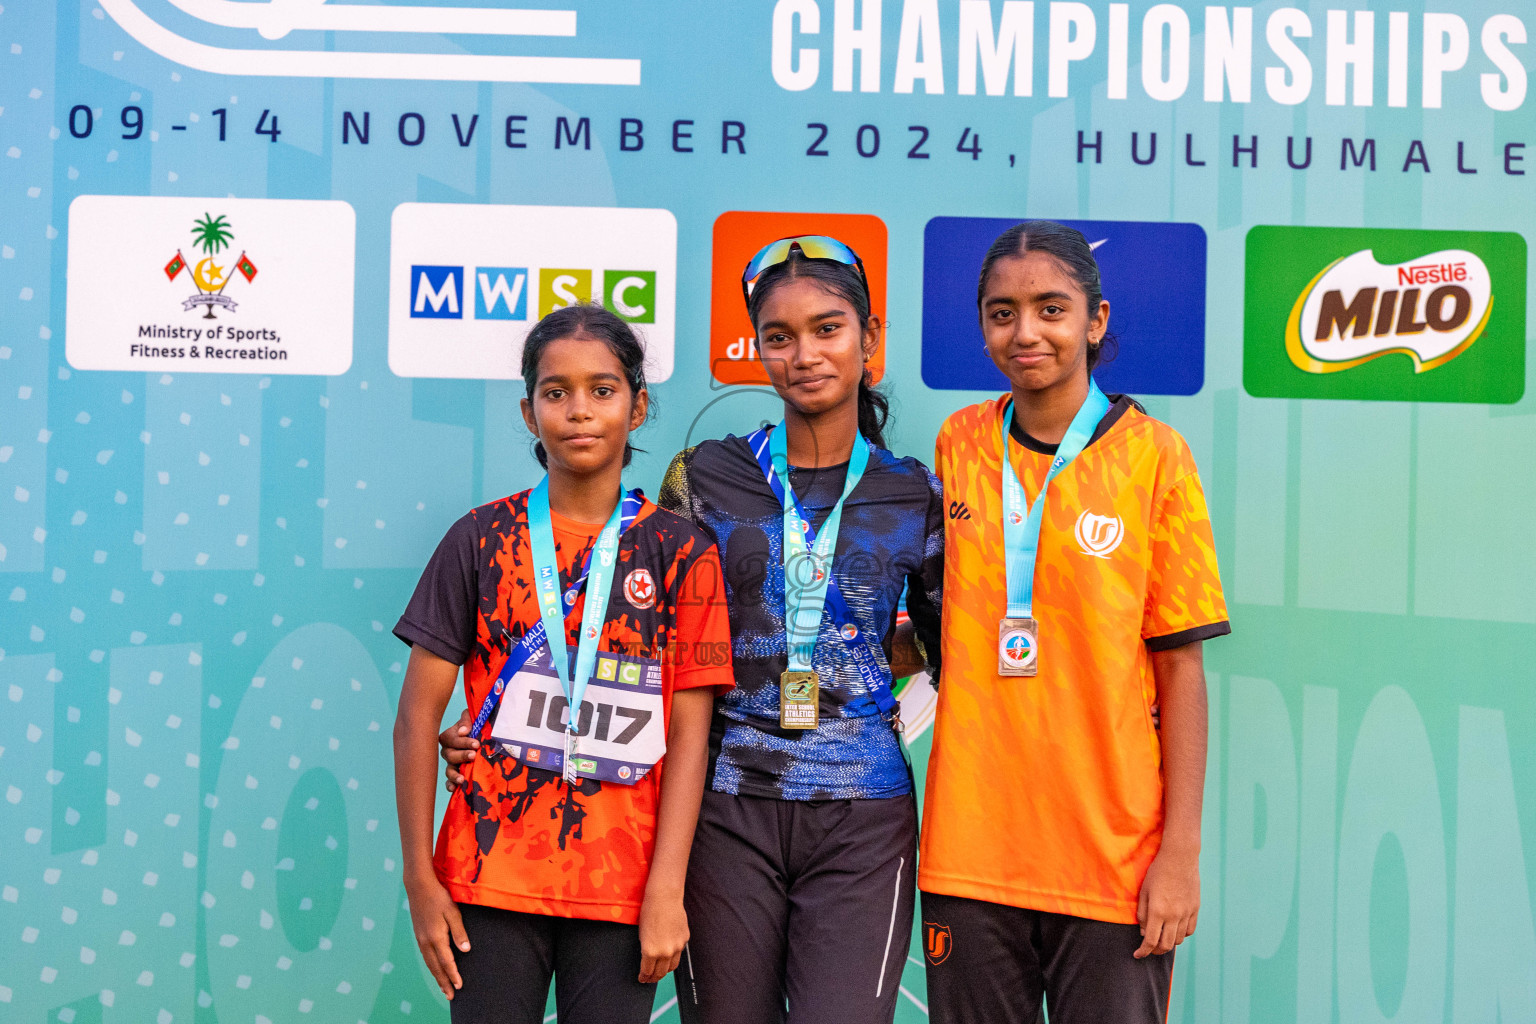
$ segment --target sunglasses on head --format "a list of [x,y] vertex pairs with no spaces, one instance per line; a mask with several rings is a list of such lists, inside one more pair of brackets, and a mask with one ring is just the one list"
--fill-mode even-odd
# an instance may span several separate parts
[[861,259],[850,247],[835,238],[819,235],[804,235],[777,240],[763,247],[748,263],[742,275],[743,296],[748,300],[762,275],[773,267],[786,262],[797,249],[804,258],[830,260],[856,268],[868,291],[867,275]]

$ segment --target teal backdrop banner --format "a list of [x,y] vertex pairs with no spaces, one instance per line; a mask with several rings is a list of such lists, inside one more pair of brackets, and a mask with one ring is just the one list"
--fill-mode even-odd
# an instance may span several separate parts
[[[577,300],[601,301],[646,334],[657,409],[627,480],[651,493],[682,446],[778,418],[740,308],[740,265],[760,243],[798,231],[840,234],[862,252],[888,329],[879,365],[896,411],[892,449],[927,459],[944,416],[1004,386],[983,360],[969,286],[992,226],[1033,216],[1082,223],[1104,261],[1106,297],[1128,312],[1107,378],[1185,434],[1209,497],[1234,632],[1205,649],[1212,713],[1198,933],[1179,952],[1170,1019],[1186,1024],[1536,1021],[1536,585],[1536,398],[1532,398],[1526,233],[1536,228],[1536,107],[1529,95],[1536,10],[1516,0],[1299,7],[999,0],[769,0],[512,9],[495,0],[4,0],[0,20],[0,1020],[32,1023],[446,1022],[447,1010],[418,956],[404,902],[388,737],[408,651],[389,633],[434,545],[456,516],[539,479],[518,408],[520,341],[540,314]],[[927,1017],[921,936],[913,934],[897,1020]],[[918,677],[905,690],[918,775],[926,758],[933,691]],[[669,982],[655,1019],[677,1019]]]

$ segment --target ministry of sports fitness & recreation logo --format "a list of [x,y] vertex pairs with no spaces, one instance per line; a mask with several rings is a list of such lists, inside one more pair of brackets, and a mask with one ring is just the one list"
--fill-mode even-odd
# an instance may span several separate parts
[[1254,227],[1247,236],[1244,333],[1244,385],[1255,397],[1276,397],[1505,403],[1519,401],[1524,389],[1526,245],[1515,233],[1277,227]]
[[[183,301],[183,310],[190,311],[203,307],[205,319],[215,319],[215,306],[235,313],[238,304],[225,292],[236,271],[243,276],[247,284],[253,284],[258,272],[257,267],[243,249],[237,259],[220,264],[220,253],[229,249],[234,236],[232,227],[224,215],[215,216],[207,212],[194,222],[191,231],[194,253],[200,249],[204,255],[190,269],[190,277],[199,291]],[[163,267],[168,279],[174,282],[183,271],[188,269],[188,261],[179,248],[175,256]]]
[[354,304],[355,213],[345,201],[253,198],[79,195],[71,201],[68,212],[66,287],[66,355],[70,366],[81,370],[277,374],[341,374],[351,365]]

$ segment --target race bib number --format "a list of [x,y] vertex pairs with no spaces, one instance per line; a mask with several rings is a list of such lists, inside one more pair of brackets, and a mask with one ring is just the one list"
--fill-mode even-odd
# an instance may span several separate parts
[[[661,665],[658,661],[599,651],[591,680],[576,715],[576,752],[571,760],[575,775],[630,786],[645,777],[666,752]],[[530,766],[561,773],[565,769],[566,733],[572,714],[545,646],[509,682],[492,725],[492,736],[510,756]]]

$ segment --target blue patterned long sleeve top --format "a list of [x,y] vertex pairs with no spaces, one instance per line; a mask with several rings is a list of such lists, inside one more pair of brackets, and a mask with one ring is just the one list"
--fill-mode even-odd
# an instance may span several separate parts
[[[840,636],[825,612],[812,661],[820,682],[820,724],[815,730],[784,730],[779,727],[779,677],[787,669],[782,510],[745,440],[734,435],[688,448],[672,460],[657,503],[695,522],[715,537],[721,555],[730,616],[736,688],[717,700],[711,736],[709,786],[718,792],[793,800],[887,798],[911,793],[911,782],[896,735],[880,714]],[[903,591],[919,648],[936,676],[943,563],[943,503],[940,482],[921,462],[872,445],[867,470],[845,503],[832,568],[863,636],[877,646],[876,659],[886,674]],[[846,465],[790,469],[790,483],[818,531],[841,494],[848,470]]]

